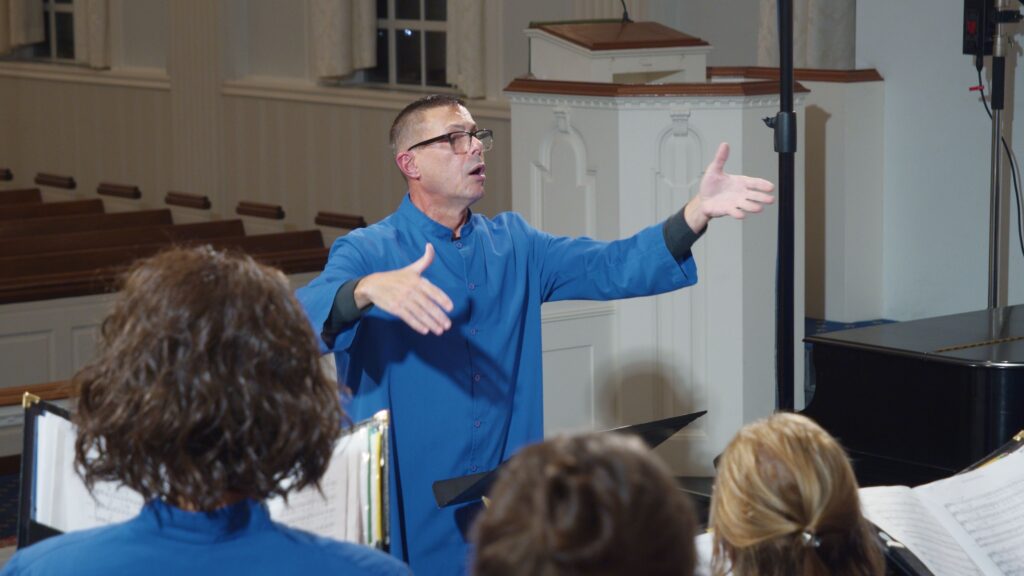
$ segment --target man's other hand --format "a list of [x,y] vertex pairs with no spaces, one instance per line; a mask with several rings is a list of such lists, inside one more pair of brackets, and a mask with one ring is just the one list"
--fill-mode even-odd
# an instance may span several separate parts
[[406,267],[391,271],[371,274],[363,278],[357,285],[354,291],[354,295],[357,306],[362,309],[372,304],[391,314],[395,315],[420,334],[432,333],[439,336],[451,327],[451,321],[448,315],[453,309],[453,304],[448,295],[422,276],[423,272],[430,266],[434,258],[434,247],[427,243],[422,257]]

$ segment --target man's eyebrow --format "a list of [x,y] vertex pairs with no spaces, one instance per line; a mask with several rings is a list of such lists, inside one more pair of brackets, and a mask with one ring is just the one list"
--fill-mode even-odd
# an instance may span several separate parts
[[450,132],[454,130],[457,131],[464,131],[471,132],[476,129],[476,123],[472,124],[467,127],[467,124],[461,123],[450,123],[445,130]]

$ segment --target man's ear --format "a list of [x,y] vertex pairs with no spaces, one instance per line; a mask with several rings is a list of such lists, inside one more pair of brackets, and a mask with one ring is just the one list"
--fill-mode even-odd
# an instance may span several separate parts
[[420,179],[420,172],[415,160],[415,155],[408,151],[399,153],[395,158],[395,161],[399,169],[408,180]]

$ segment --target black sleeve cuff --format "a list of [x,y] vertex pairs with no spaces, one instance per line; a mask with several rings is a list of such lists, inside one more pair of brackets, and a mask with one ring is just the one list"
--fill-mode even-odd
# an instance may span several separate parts
[[693,245],[706,231],[707,227],[699,233],[695,233],[686,222],[684,216],[685,207],[669,217],[662,226],[663,236],[666,246],[676,261],[681,262],[691,257],[691,249]]
[[349,324],[359,319],[370,307],[361,310],[356,304],[354,293],[356,286],[362,279],[362,277],[345,282],[337,291],[332,308],[324,324],[322,337],[325,342],[332,343],[337,335]]

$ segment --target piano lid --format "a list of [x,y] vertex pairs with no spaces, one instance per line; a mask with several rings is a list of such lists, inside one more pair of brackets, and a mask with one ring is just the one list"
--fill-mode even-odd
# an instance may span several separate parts
[[836,345],[969,366],[1001,368],[1015,368],[1024,366],[1024,304],[925,319],[845,330],[807,337],[804,341],[814,344]]

